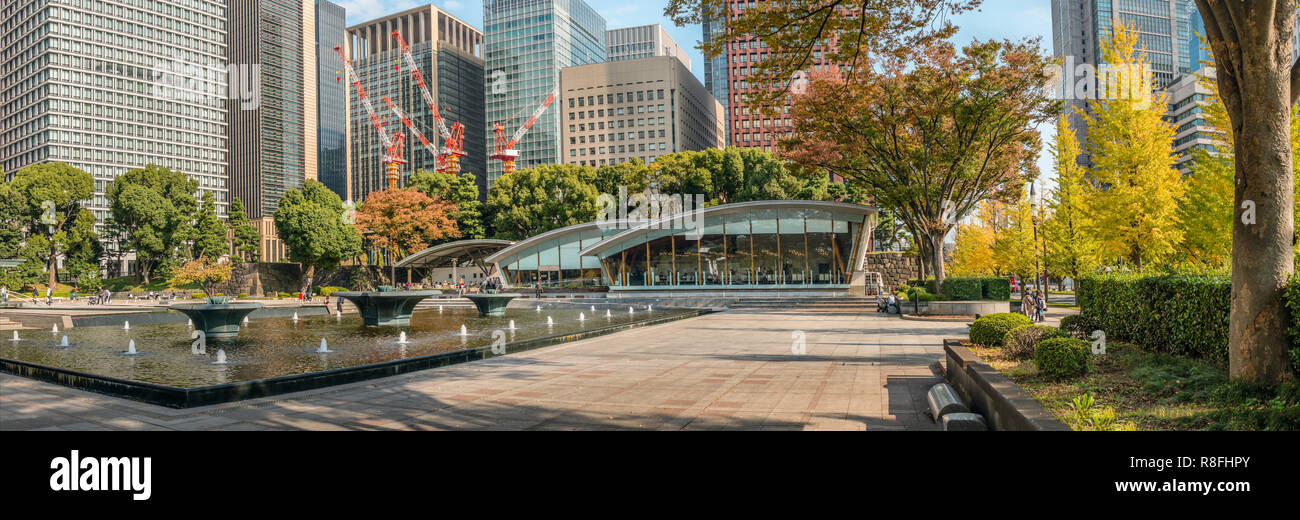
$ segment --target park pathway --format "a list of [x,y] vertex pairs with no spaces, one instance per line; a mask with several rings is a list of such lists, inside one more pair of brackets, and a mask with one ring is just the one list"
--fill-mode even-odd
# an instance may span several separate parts
[[[810,310],[733,310],[490,359],[342,386],[213,406],[177,410],[91,393],[0,373],[0,429],[125,430],[291,429],[414,430],[477,429],[632,429],[937,430],[926,411],[925,391],[939,380],[930,366],[942,360],[941,338],[965,335],[965,323],[908,321],[871,312],[833,312]],[[802,354],[795,340],[802,334]]]

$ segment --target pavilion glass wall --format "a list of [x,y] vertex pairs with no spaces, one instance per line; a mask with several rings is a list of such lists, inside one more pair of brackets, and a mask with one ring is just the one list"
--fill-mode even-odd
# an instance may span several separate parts
[[525,249],[498,262],[509,284],[520,286],[530,286],[540,280],[543,286],[552,287],[565,286],[586,287],[603,285],[600,260],[590,257],[578,257],[578,251],[622,230],[616,229],[604,230],[594,228],[568,234]]
[[631,287],[752,286],[786,285],[805,286],[849,284],[851,272],[849,261],[864,219],[860,215],[838,214],[817,210],[784,209],[780,210],[761,210],[743,214],[723,215],[704,222],[702,230],[646,230],[638,238],[630,239],[624,249],[602,253],[602,260],[610,285]]

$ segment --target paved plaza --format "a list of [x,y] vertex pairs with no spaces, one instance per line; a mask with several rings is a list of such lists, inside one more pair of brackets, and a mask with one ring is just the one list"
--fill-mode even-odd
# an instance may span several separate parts
[[[265,429],[376,430],[447,430],[451,429],[560,430],[646,429],[679,430],[746,429],[809,430],[936,430],[926,411],[925,391],[940,379],[930,366],[942,360],[941,338],[965,335],[965,323],[906,321],[873,312],[806,310],[733,310],[490,359],[336,387],[206,407],[178,410],[101,395],[0,373],[0,430],[107,430],[261,430]],[[803,354],[792,353],[797,331],[802,331],[806,350]]]

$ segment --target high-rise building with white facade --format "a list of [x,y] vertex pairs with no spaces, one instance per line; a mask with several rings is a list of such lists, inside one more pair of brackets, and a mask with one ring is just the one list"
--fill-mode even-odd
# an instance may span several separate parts
[[690,71],[691,65],[689,57],[683,49],[676,43],[662,26],[656,24],[606,30],[606,39],[608,62],[635,59],[654,56],[670,56],[678,58],[685,66]]
[[0,9],[0,166],[8,176],[29,165],[63,161],[94,176],[94,195],[87,206],[102,225],[109,212],[104,190],[117,175],[152,163],[182,172],[199,181],[200,192],[212,192],[222,215],[228,202],[226,96],[227,1],[223,0],[141,1],[123,2],[95,0],[28,0],[4,2]]
[[626,162],[634,158],[648,164],[661,155],[685,151],[722,147],[724,122],[721,105],[681,61],[671,56],[654,56],[631,60],[625,60],[570,67],[561,70],[561,90],[556,109],[561,115],[563,163],[596,166]]
[[[606,61],[606,21],[582,0],[484,0],[485,66],[485,90],[488,128],[485,135],[489,143],[493,143],[492,124],[502,123],[508,137],[527,120],[531,112],[558,86],[560,68]],[[538,120],[515,147],[520,153],[516,163],[518,169],[561,162],[561,137],[559,112],[552,105]],[[493,160],[488,163],[488,187],[502,174],[502,162]]]
[[1186,174],[1189,170],[1192,149],[1201,148],[1213,151],[1215,146],[1223,143],[1216,143],[1209,131],[1204,114],[1203,102],[1207,101],[1214,92],[1201,82],[1202,76],[1208,76],[1210,83],[1214,81],[1214,68],[1206,67],[1195,73],[1183,75],[1179,80],[1165,90],[1166,100],[1169,110],[1164,119],[1176,128],[1173,145],[1176,156],[1176,166]]
[[[399,42],[391,33],[398,32],[407,43],[442,117],[450,128],[456,121],[465,125],[463,145],[465,156],[460,159],[461,172],[474,174],[482,197],[486,197],[487,142],[484,137],[489,131],[484,120],[482,48],[484,37],[482,31],[430,4],[351,26],[348,30],[349,54],[372,105],[391,135],[401,129],[406,137],[402,157],[408,162],[400,167],[399,186],[417,170],[436,171],[437,159],[404,126],[383,100],[386,95],[436,148],[443,145],[435,119],[402,55]],[[387,180],[383,163],[384,147],[357,93],[349,88],[352,176],[352,197],[358,202],[374,191],[385,189]],[[334,63],[341,67],[338,57],[334,56]]]

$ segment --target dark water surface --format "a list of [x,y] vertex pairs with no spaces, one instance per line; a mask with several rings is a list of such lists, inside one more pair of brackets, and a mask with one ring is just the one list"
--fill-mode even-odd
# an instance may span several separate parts
[[[11,332],[0,337],[0,357],[116,378],[189,388],[335,369],[491,345],[494,331],[502,330],[506,342],[577,332],[606,326],[678,314],[682,310],[657,308],[651,313],[639,305],[630,316],[626,306],[598,306],[594,314],[587,306],[544,306],[540,313],[533,306],[509,308],[504,317],[480,317],[474,309],[421,310],[413,314],[410,326],[365,327],[358,315],[304,317],[295,323],[291,318],[251,319],[236,338],[225,340],[208,339],[205,351],[196,354],[187,323],[132,325],[128,331],[116,326],[80,327],[58,332],[28,330],[20,331],[21,341],[13,342]],[[325,354],[315,352],[323,337],[334,352]],[[227,364],[215,365],[218,349],[224,350]],[[130,340],[134,340],[138,355],[125,355]],[[397,343],[401,331],[406,331],[408,344]],[[70,347],[57,346],[66,334]],[[468,336],[459,336],[461,324],[467,328]],[[516,331],[508,330],[510,319],[515,321]],[[585,313],[586,322],[579,322],[579,313]],[[554,319],[554,325],[547,326],[546,317]],[[606,308],[610,309],[611,317],[605,318]]]

